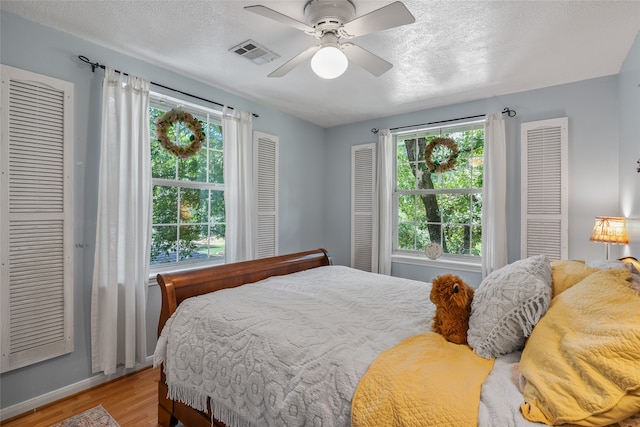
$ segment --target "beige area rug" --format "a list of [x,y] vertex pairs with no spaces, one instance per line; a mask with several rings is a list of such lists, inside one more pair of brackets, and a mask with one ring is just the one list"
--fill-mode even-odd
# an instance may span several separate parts
[[53,425],[50,427],[121,427],[103,407],[99,405]]

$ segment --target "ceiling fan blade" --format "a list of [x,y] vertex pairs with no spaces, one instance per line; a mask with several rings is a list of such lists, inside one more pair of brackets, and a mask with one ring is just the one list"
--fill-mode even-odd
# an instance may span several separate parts
[[312,27],[306,24],[288,16],[269,8],[262,5],[245,6],[244,9],[257,14],[263,16],[305,32],[309,31],[313,32],[314,30]]
[[397,1],[364,15],[344,24],[343,30],[351,36],[356,37],[378,31],[413,23],[415,22],[415,18],[401,1]]
[[268,75],[268,77],[281,77],[285,75],[289,72],[294,68],[306,60],[313,56],[321,47],[320,45],[316,45],[308,48],[278,68]]
[[344,53],[350,61],[355,63],[377,77],[381,75],[393,67],[393,65],[385,60],[361,47],[350,43],[342,43],[342,49]]

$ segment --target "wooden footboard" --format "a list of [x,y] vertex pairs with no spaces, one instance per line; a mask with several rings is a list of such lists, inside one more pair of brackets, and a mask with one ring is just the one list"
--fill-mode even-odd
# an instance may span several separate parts
[[[186,299],[195,296],[259,281],[272,276],[284,275],[331,264],[331,260],[327,252],[321,249],[274,257],[171,273],[157,275],[157,281],[160,287],[162,296],[162,305],[158,327],[158,337],[167,320],[176,310],[179,304]],[[158,391],[158,424],[164,427],[174,426],[179,420],[188,427],[211,426],[211,419],[209,415],[195,410],[179,402],[167,399],[167,389],[162,368]],[[213,426],[224,427],[224,424],[214,422]]]

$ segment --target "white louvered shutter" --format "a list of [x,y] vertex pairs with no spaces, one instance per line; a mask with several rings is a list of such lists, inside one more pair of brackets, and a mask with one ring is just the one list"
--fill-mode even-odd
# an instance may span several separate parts
[[352,146],[351,199],[351,267],[365,271],[372,271],[373,247],[374,206],[375,194],[376,145],[372,143]]
[[5,372],[73,351],[73,254],[72,192],[73,140],[72,129],[73,107],[73,84],[68,82],[1,65],[2,132],[0,150],[0,265],[0,317],[2,321],[1,343],[2,349],[0,371]]
[[255,169],[257,202],[257,223],[256,258],[263,258],[278,255],[278,161],[279,137],[255,131],[254,136]]
[[521,141],[522,147],[521,168],[522,196],[521,257],[525,258],[532,255],[544,254],[554,259],[566,259],[568,255],[568,117],[525,123],[521,124]]

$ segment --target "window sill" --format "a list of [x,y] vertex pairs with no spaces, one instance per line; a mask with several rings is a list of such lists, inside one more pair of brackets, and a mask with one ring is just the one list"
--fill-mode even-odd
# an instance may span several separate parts
[[482,272],[481,260],[469,260],[450,257],[442,257],[436,260],[432,260],[424,256],[409,254],[398,254],[392,254],[392,262],[403,264],[408,264],[434,268],[451,269],[480,273]]

